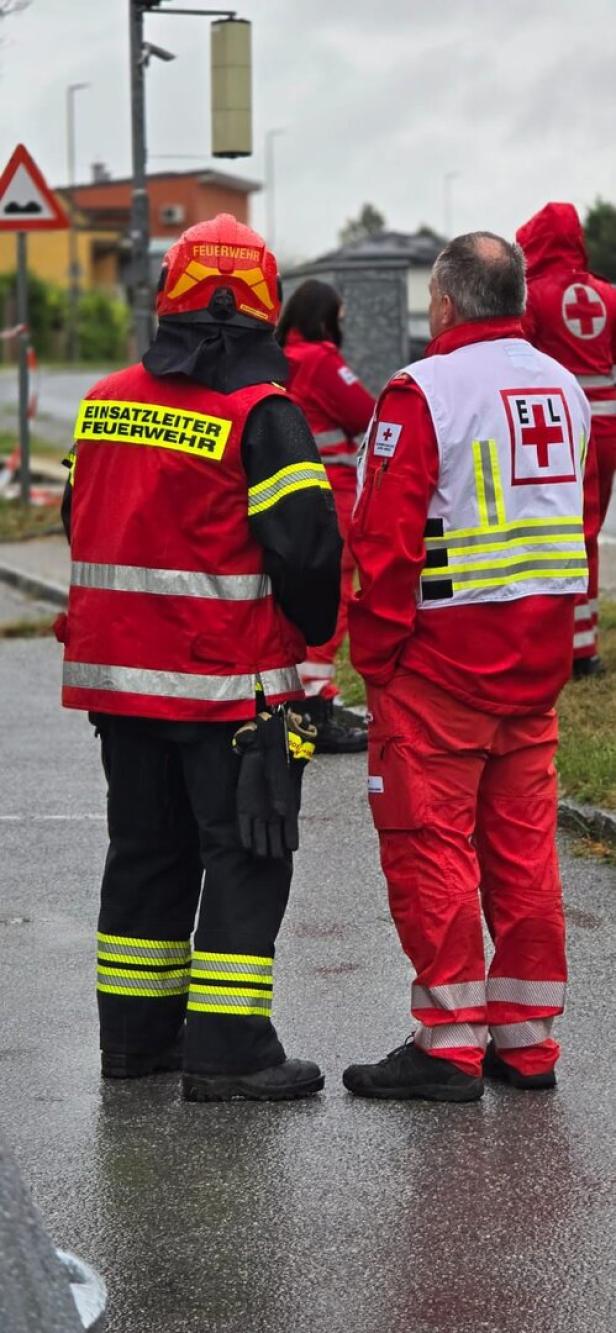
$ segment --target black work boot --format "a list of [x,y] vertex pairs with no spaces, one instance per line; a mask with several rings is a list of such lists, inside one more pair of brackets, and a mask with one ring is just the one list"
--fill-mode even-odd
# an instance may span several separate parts
[[572,679],[576,681],[586,679],[590,677],[603,677],[606,673],[606,668],[601,658],[597,655],[590,657],[574,659],[572,670]]
[[324,1077],[316,1063],[295,1059],[286,1059],[283,1063],[248,1074],[236,1073],[207,1074],[201,1073],[185,1073],[182,1082],[183,1098],[188,1101],[199,1102],[226,1101],[240,1098],[261,1101],[291,1100],[310,1096],[320,1091],[324,1085]]
[[484,1074],[486,1078],[505,1082],[520,1090],[543,1090],[556,1088],[556,1078],[554,1068],[534,1075],[525,1075],[510,1065],[499,1056],[493,1041],[491,1040],[488,1045],[484,1061]]
[[422,1099],[447,1102],[467,1102],[479,1100],[483,1093],[484,1087],[482,1078],[465,1074],[448,1060],[426,1054],[409,1039],[376,1064],[352,1065],[343,1072],[343,1083],[348,1090],[358,1096],[386,1099]]
[[[307,698],[302,704],[302,710],[317,728],[316,753],[357,753],[367,749],[367,728],[359,718],[349,714],[347,710],[334,708],[333,700],[318,695]],[[343,717],[338,720],[337,715],[339,711],[347,717],[353,716],[353,722],[350,726]]]
[[101,1073],[104,1078],[129,1079],[142,1077],[157,1073],[176,1071],[182,1067],[183,1049],[183,1038],[179,1038],[173,1046],[161,1052],[145,1054],[107,1051],[103,1049],[101,1053]]

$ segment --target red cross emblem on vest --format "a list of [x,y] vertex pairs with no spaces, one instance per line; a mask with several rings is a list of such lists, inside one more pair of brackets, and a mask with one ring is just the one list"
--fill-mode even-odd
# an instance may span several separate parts
[[575,336],[582,339],[596,338],[603,330],[607,319],[606,307],[599,293],[587,284],[575,283],[566,288],[562,300],[562,311],[565,324],[569,331]]
[[562,387],[541,389],[527,388],[500,390],[509,428],[511,452],[511,486],[552,484],[576,481],[575,449],[570,410]]

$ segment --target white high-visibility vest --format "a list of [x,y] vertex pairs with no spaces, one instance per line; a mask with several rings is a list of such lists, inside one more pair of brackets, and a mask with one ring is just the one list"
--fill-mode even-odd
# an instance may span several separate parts
[[432,417],[440,458],[438,487],[431,500],[425,538],[427,557],[417,604],[426,610],[458,604],[505,601],[538,594],[585,594],[588,576],[583,527],[583,476],[590,425],[588,401],[571,373],[520,338],[481,342],[410,364],[404,370],[424,392]]

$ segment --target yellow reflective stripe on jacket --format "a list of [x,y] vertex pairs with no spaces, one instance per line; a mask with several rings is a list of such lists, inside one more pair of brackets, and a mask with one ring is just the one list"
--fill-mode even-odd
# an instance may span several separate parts
[[153,446],[218,461],[223,456],[232,428],[232,421],[200,412],[173,409],[167,405],[126,401],[86,400],[81,401],[75,425],[75,438],[100,442]]
[[77,454],[75,449],[71,449],[62,460],[63,465],[67,467],[68,471],[68,485],[74,486],[75,468],[76,468]]
[[[497,531],[503,533],[503,540],[508,531],[529,529],[530,536],[533,529],[553,529],[562,528],[563,532],[573,529],[574,531],[583,530],[583,522],[581,514],[570,517],[561,516],[554,518],[547,517],[518,519],[499,523]],[[497,536],[493,525],[482,525],[461,529],[449,529],[442,535],[429,536],[424,539],[427,547],[441,546],[449,542],[453,539],[471,537]]]
[[503,524],[506,520],[506,516],[497,444],[494,439],[472,441],[473,461],[479,515],[482,527],[490,527]]
[[585,559],[585,553],[581,552],[578,557],[575,551],[568,550],[552,549],[542,552],[536,552],[530,550],[502,558],[498,557],[482,564],[468,562],[425,568],[422,572],[422,579],[430,580],[434,579],[441,580],[446,577],[457,574],[475,573],[481,574],[482,570],[491,571],[511,569],[515,572],[515,566],[523,564],[536,564],[540,562],[557,562],[564,563],[569,567],[577,567],[581,560]]
[[324,466],[318,463],[305,462],[285,467],[263,481],[248,489],[248,513],[250,517],[271,507],[290,494],[314,487],[329,490],[330,486]]

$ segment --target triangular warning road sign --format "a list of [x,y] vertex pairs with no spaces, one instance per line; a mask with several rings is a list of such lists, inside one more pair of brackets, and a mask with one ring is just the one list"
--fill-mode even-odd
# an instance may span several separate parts
[[13,153],[0,178],[0,231],[22,231],[64,229],[70,226],[69,219],[47,184],[41,172],[24,146],[19,144]]

